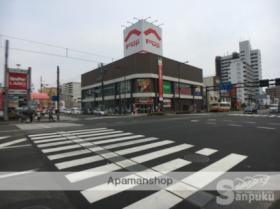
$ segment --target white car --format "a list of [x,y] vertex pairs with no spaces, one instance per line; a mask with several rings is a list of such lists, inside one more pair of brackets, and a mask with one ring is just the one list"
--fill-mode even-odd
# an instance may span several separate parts
[[71,114],[71,110],[70,109],[66,109],[65,108],[64,113],[69,114]]
[[280,111],[280,106],[277,104],[271,104],[269,108],[270,113],[279,113]]
[[83,112],[78,108],[72,108],[71,111],[72,114],[81,114]]

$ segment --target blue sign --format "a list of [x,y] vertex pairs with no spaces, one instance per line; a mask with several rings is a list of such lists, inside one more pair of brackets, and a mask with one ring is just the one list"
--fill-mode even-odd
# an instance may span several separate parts
[[52,101],[58,101],[58,96],[52,96]]
[[222,82],[224,83],[220,83],[219,88],[220,90],[224,90],[229,91],[232,89],[232,85],[231,82]]

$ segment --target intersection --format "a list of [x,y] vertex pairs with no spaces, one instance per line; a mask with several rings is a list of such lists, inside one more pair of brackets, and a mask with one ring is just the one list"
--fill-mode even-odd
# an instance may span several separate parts
[[[34,124],[14,125],[0,125],[14,131],[8,132],[1,128],[0,147],[1,171],[6,172],[17,171],[19,176],[21,172],[58,171],[70,172],[64,176],[66,181],[74,185],[82,184],[87,186],[81,191],[63,191],[47,192],[60,197],[60,204],[69,204],[74,208],[172,208],[216,208],[215,198],[218,194],[214,192],[200,192],[205,186],[218,180],[225,173],[229,171],[280,171],[280,165],[278,161],[280,156],[279,145],[280,119],[278,115],[246,115],[233,113],[211,114],[213,113],[202,114],[126,117],[80,118],[71,122],[59,122],[52,125],[41,123],[40,126]],[[117,171],[135,171],[134,178],[140,178],[142,174],[136,171],[152,170],[153,174],[149,177],[160,176],[174,171],[187,172],[193,172],[193,174],[184,176],[176,184],[157,191],[130,191],[134,185],[128,185],[120,190],[114,191],[104,182],[99,182],[91,185],[91,179]],[[1,196],[7,201],[1,201],[3,207],[12,203],[8,201],[13,193],[1,192]],[[214,170],[220,171],[219,175],[204,176],[206,172]],[[36,192],[30,192],[29,200],[38,198]],[[255,205],[248,206],[241,205],[240,208],[263,208]],[[14,198],[21,199],[23,195],[19,192]],[[203,200],[198,203],[197,198]]]

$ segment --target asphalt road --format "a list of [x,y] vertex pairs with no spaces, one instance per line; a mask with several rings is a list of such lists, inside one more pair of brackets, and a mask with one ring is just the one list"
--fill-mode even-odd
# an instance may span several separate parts
[[[197,176],[202,169],[210,170],[215,168],[224,169],[224,171],[273,172],[280,171],[280,154],[279,150],[280,144],[280,115],[261,114],[257,115],[249,115],[225,113],[226,114],[197,114],[181,115],[125,117],[95,117],[91,116],[81,117],[59,123],[21,124],[0,124],[0,172],[19,172],[25,171],[29,172],[44,171],[81,171],[89,169],[95,169],[104,166],[105,172],[116,171],[132,171],[152,168],[157,171],[159,165],[166,165],[168,171],[191,171]],[[113,193],[97,193],[73,191],[0,191],[0,208],[29,208],[26,206],[37,205],[34,208],[118,208],[203,208],[268,208],[271,202],[260,201],[249,204],[245,201],[235,201],[229,205],[223,206],[216,204],[215,197],[219,194],[215,191],[201,192],[197,191],[189,195],[167,190],[159,191],[124,191]],[[214,178],[207,176],[203,176],[203,181],[189,183],[196,188],[200,188],[217,181],[221,176]],[[129,160],[136,165],[130,166],[119,164],[120,160]],[[83,145],[86,139],[91,137],[90,145]],[[97,145],[101,151],[96,149],[91,150],[87,147],[96,147]],[[80,154],[64,155],[68,153],[81,152]],[[2,173],[0,179],[8,178]],[[279,198],[279,194],[275,192],[275,199]],[[79,182],[89,180],[83,177]],[[192,181],[186,176],[185,182]],[[73,181],[70,175],[67,180]],[[62,131],[65,133],[55,134]],[[86,183],[89,188],[93,187]]]

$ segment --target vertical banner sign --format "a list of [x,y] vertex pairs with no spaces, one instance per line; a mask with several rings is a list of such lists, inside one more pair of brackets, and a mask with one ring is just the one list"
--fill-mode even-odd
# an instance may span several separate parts
[[0,116],[3,116],[4,104],[4,95],[3,97],[4,89],[2,88],[0,88]]
[[163,101],[163,65],[162,60],[160,57],[158,60],[158,83],[159,87],[158,85],[159,89],[158,87],[159,91],[159,101]]

